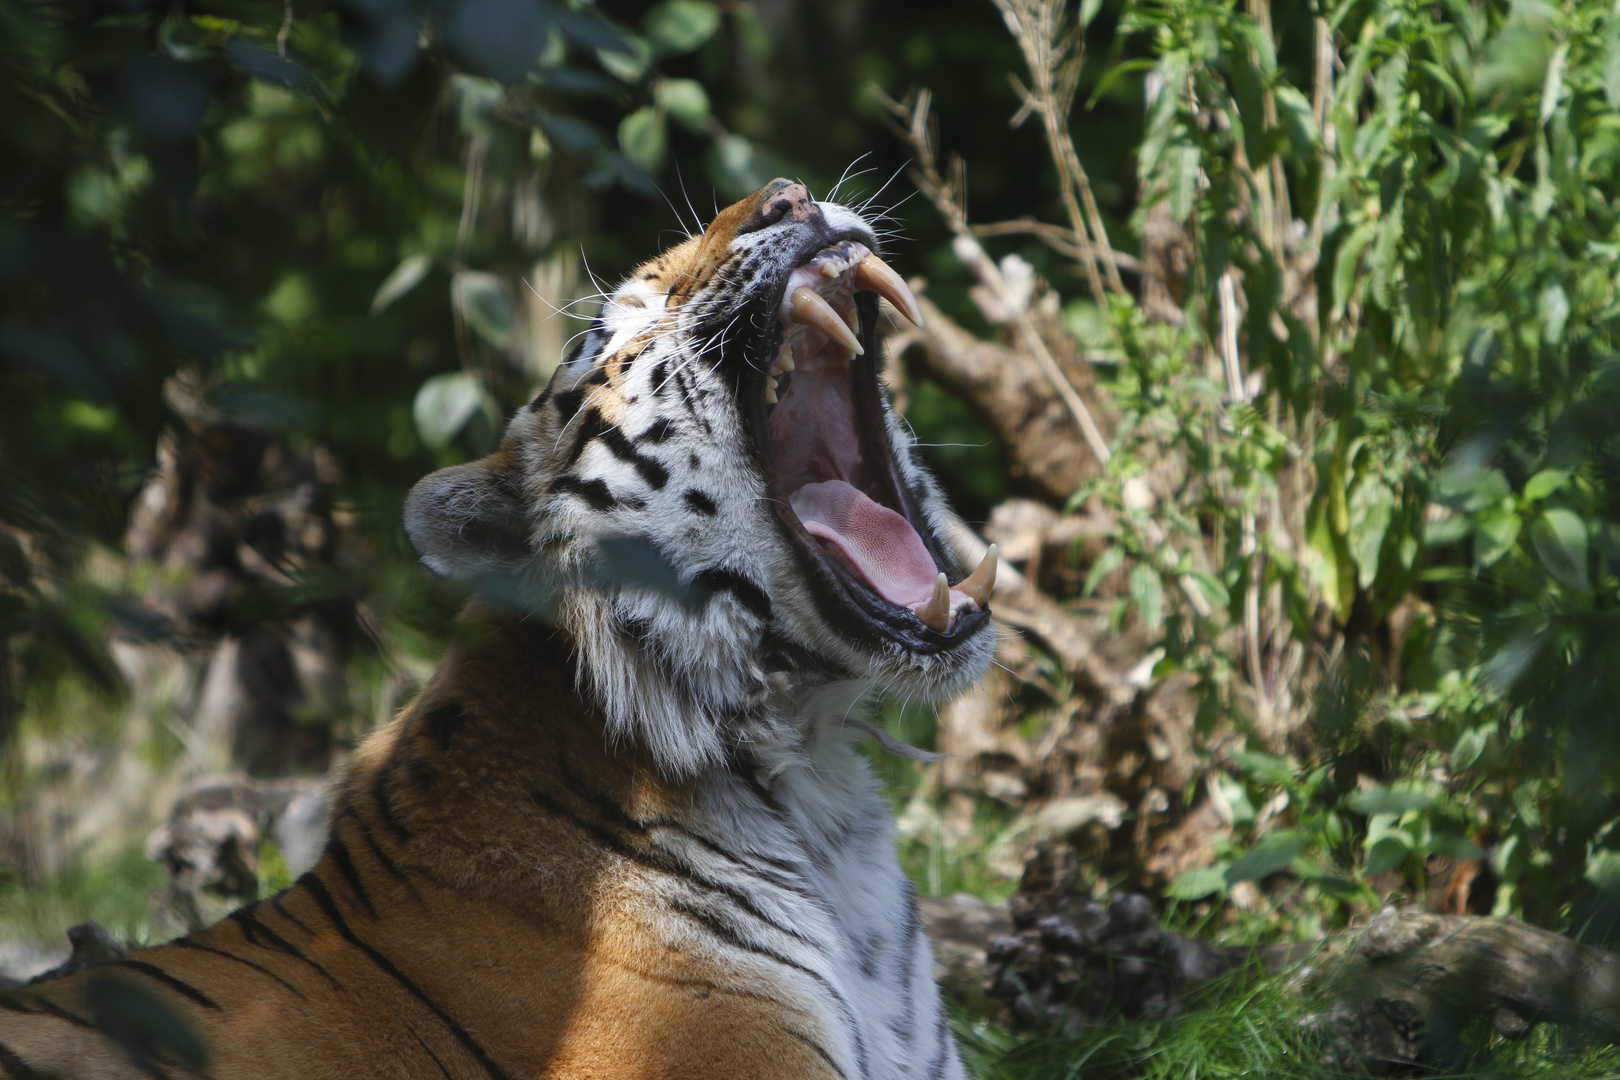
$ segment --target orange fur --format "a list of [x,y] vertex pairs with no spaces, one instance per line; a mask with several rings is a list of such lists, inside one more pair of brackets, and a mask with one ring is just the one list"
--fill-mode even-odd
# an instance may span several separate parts
[[[52,1006],[90,1024],[84,993],[89,979],[121,978],[144,987],[193,1024],[212,1052],[205,1075],[221,1078],[400,1076],[608,1078],[837,1075],[814,1051],[814,1018],[768,981],[740,976],[681,948],[677,932],[659,922],[649,901],[652,848],[604,844],[599,833],[622,812],[630,835],[649,822],[679,829],[693,807],[690,786],[663,780],[634,749],[609,747],[599,723],[574,690],[566,643],[545,629],[481,612],[464,621],[469,641],[455,646],[415,705],[358,751],[333,811],[335,847],[296,886],[185,940],[134,955],[217,1004],[206,1008],[143,969],[112,967],[14,992],[0,1018],[0,1045],[34,1070],[85,1078],[142,1076],[111,1039],[49,1011]],[[345,855],[366,892],[357,892],[343,865]],[[157,1063],[165,1075],[188,1075],[171,1063]],[[322,904],[328,897],[343,925]]]

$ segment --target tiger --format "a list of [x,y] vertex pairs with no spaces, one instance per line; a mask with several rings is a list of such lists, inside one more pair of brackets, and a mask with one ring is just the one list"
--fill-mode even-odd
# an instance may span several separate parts
[[898,858],[892,815],[859,743],[880,694],[942,702],[979,679],[995,646],[989,607],[997,554],[962,576],[944,540],[948,508],[881,385],[880,318],[920,319],[916,297],[884,259],[873,222],[780,178],[718,213],[706,228],[640,266],[611,294],[538,396],[515,414],[491,456],[429,474],[407,496],[403,528],[431,571],[467,584],[471,595],[444,658],[415,700],[356,750],[335,790],[329,839],[317,864],[283,892],[240,908],[209,928],[116,962],[0,995],[0,1074],[13,1077],[413,1078],[951,1078],[965,1075],[912,890]]

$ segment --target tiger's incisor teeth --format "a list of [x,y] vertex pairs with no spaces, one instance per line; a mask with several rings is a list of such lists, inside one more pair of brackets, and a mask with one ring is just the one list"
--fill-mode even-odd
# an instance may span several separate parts
[[937,578],[933,594],[929,601],[914,608],[916,615],[924,625],[937,632],[944,632],[950,624],[950,605],[949,588],[946,576],[942,571]]
[[855,334],[837,314],[828,302],[809,286],[802,286],[794,292],[791,303],[791,315],[794,322],[810,325],[847,350],[857,355],[864,355],[864,349]]
[[794,371],[795,364],[791,345],[786,344],[768,372],[773,376]]
[[922,327],[922,317],[915,296],[902,278],[876,255],[868,254],[855,268],[853,282],[856,289],[873,291],[888,300],[896,309],[916,326]]
[[768,377],[764,393],[764,399],[767,404],[774,404],[778,402],[777,385],[777,380],[775,375]]
[[986,607],[995,583],[998,564],[999,551],[997,545],[991,544],[980,564],[972,573],[955,586],[957,590],[967,594],[981,610]]

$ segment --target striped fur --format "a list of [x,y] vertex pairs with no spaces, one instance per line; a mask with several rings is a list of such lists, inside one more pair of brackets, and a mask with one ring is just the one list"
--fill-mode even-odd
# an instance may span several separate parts
[[[809,251],[803,224],[871,237],[859,217],[830,203],[775,218],[788,182],[777,181],[720,214],[708,230],[642,267],[617,293],[545,393],[514,419],[496,456],[432,476],[413,491],[406,526],[432,568],[476,582],[483,598],[462,618],[458,640],[417,702],[357,752],[337,795],[331,839],[320,862],[291,888],[190,937],[77,976],[0,995],[0,1075],[100,1077],[833,1077],[857,1080],[962,1076],[908,883],[896,863],[890,818],[845,723],[879,689],[939,699],[979,675],[991,636],[973,629],[946,643],[863,629],[825,598],[767,505],[758,452],[740,418],[759,373],[748,369],[748,334],[770,336],[757,305]],[[943,514],[937,488],[912,459],[907,434],[890,417],[887,430],[900,484],[927,522]],[[935,528],[922,538],[943,562]]]

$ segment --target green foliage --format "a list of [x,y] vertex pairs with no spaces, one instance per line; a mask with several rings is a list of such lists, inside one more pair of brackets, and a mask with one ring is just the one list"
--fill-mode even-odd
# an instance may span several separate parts
[[[1322,1060],[1321,1044],[1300,1025],[1322,1003],[1274,981],[1255,985],[1219,984],[1206,990],[1184,1016],[1162,1021],[1121,1020],[1082,1034],[1019,1037],[985,1021],[956,1020],[956,1033],[971,1073],[986,1080],[1125,1080],[1208,1080],[1249,1076],[1280,1080],[1337,1080],[1366,1073],[1346,1071]],[[1490,1077],[1502,1080],[1606,1080],[1620,1071],[1620,1053],[1611,1047],[1593,1047],[1545,1025],[1517,1043],[1502,1038],[1482,1022],[1457,1033],[1449,1050],[1420,1074],[1438,1080]]]
[[[1321,647],[1315,604],[1325,605],[1347,654],[1326,671],[1318,697],[1315,760],[1295,776],[1236,767],[1253,806],[1284,794],[1314,858],[1353,882],[1393,869],[1419,889],[1429,855],[1490,859],[1499,880],[1496,909],[1563,926],[1612,862],[1620,773],[1615,672],[1620,670],[1620,508],[1612,418],[1620,413],[1614,265],[1620,242],[1615,16],[1599,5],[1347,3],[1322,13],[1345,65],[1329,85],[1319,82],[1308,27],[1280,23],[1274,39],[1249,16],[1222,4],[1170,0],[1132,5],[1122,29],[1151,39],[1161,90],[1147,117],[1140,157],[1148,188],[1188,225],[1196,252],[1182,326],[1149,323],[1130,299],[1114,301],[1113,328],[1123,362],[1112,387],[1123,410],[1113,474],[1092,489],[1120,514],[1119,546],[1135,560],[1127,600],[1147,626],[1165,625],[1166,667],[1198,671],[1213,711],[1245,727],[1264,718],[1230,627],[1244,623],[1246,603],[1280,603],[1300,647]],[[1283,844],[1271,836],[1174,886],[1187,899],[1231,884],[1231,874],[1282,867]],[[1186,460],[1181,486],[1158,504],[1128,497],[1152,443]],[[1255,401],[1221,372],[1229,333],[1264,387]],[[1307,234],[1284,236],[1272,209],[1291,199]],[[1216,566],[1200,568],[1186,553],[1213,531]],[[1237,280],[1244,303],[1223,305],[1222,285]],[[1271,510],[1302,501],[1297,527]]]

